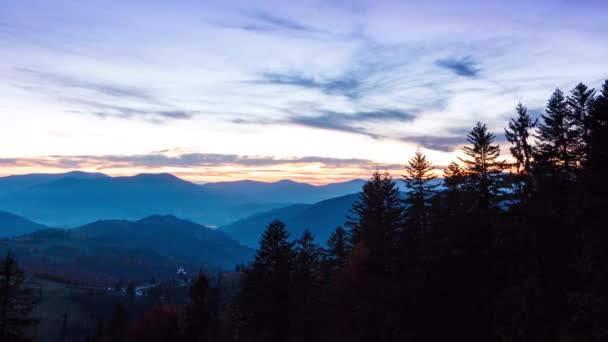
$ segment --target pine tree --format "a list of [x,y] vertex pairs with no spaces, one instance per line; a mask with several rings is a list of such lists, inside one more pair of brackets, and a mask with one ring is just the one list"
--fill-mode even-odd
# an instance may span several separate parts
[[471,132],[467,135],[467,140],[472,146],[466,146],[462,148],[463,153],[469,158],[467,159],[459,158],[466,166],[467,179],[469,188],[477,197],[475,205],[477,209],[484,211],[498,206],[502,193],[501,189],[503,185],[501,180],[502,172],[506,167],[505,161],[499,161],[500,149],[499,145],[492,145],[495,139],[495,135],[487,131],[486,125],[478,122]]
[[25,284],[25,273],[19,268],[18,263],[13,253],[9,251],[5,257],[0,260],[0,341],[20,341],[24,340],[24,329],[35,323],[29,316],[35,304],[35,298],[33,290]]
[[376,259],[387,267],[389,263],[384,263],[398,245],[398,238],[403,225],[403,207],[398,188],[393,179],[387,172],[381,173],[376,171],[363,187],[358,199],[350,210],[351,215],[346,225],[351,231],[353,246],[363,242],[367,247],[371,258]]
[[465,170],[460,167],[457,163],[451,162],[443,172],[444,178],[444,183],[447,191],[452,192],[456,192],[461,191],[466,179],[466,174]]
[[605,173],[608,168],[608,80],[606,80],[599,95],[593,103],[589,119],[589,130],[586,143],[586,151],[587,157],[585,162],[586,180],[589,189],[598,194],[605,195],[608,191],[608,183]]
[[305,230],[301,238],[296,241],[295,246],[295,261],[294,280],[297,286],[304,286],[308,288],[318,285],[318,280],[320,273],[321,248],[315,243],[313,235],[307,230]]
[[571,95],[567,97],[567,102],[575,135],[574,140],[575,146],[574,151],[576,160],[575,164],[581,166],[585,158],[585,143],[588,139],[590,122],[591,110],[595,96],[595,89],[590,89],[582,83],[580,83],[571,91]]
[[556,176],[564,180],[571,179],[577,157],[577,149],[575,123],[569,109],[565,98],[561,90],[556,89],[549,100],[547,105],[545,114],[541,116],[541,121],[538,126],[538,146],[536,158],[540,164],[542,174],[548,174]]
[[407,228],[412,229],[420,233],[428,231],[430,224],[430,213],[429,209],[431,200],[438,185],[432,183],[436,177],[432,172],[433,168],[422,152],[418,148],[406,167],[406,173],[402,179],[407,189],[407,196],[404,201],[405,207],[405,215]]
[[329,264],[329,270],[334,272],[343,266],[347,259],[352,247],[351,245],[349,232],[342,227],[338,226],[330,236],[327,242],[327,260]]
[[203,339],[209,333],[212,317],[209,311],[208,305],[209,285],[209,278],[203,273],[200,271],[190,288],[189,295],[190,301],[185,309],[185,336],[192,341],[198,341]]
[[513,146],[509,148],[512,155],[515,159],[518,172],[526,174],[531,174],[533,152],[533,145],[531,145],[529,140],[530,136],[530,131],[536,127],[538,120],[536,119],[532,119],[527,112],[527,107],[520,103],[516,106],[517,116],[518,117],[510,119],[508,126],[510,126],[504,130],[506,138]]
[[288,340],[290,331],[290,314],[292,310],[293,298],[291,288],[293,284],[292,279],[295,255],[294,244],[289,241],[289,234],[286,229],[285,224],[279,221],[274,221],[268,225],[262,236],[259,248],[254,259],[249,268],[245,271],[243,287],[239,308],[241,319],[241,334],[246,340],[257,341],[274,341],[279,342]]

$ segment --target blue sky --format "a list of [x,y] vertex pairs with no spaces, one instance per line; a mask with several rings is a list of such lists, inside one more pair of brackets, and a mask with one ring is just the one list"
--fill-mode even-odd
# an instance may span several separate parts
[[502,142],[502,130],[520,100],[538,115],[555,86],[567,91],[580,81],[597,88],[608,76],[607,4],[603,1],[293,1],[51,1],[3,0],[0,12],[0,98],[0,156],[1,174],[79,169],[119,174],[146,172],[170,172],[198,182],[245,178],[265,180],[288,178],[320,183],[366,176],[376,168],[397,171],[419,145],[439,168],[455,159],[468,131],[478,120],[486,123]]

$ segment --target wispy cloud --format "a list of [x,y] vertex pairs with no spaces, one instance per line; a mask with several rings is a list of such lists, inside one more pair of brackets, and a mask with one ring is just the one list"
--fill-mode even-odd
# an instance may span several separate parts
[[293,86],[297,87],[315,89],[319,90],[328,95],[336,95],[345,96],[351,98],[359,98],[361,95],[362,80],[352,77],[348,77],[325,80],[317,80],[313,78],[296,74],[272,73],[263,73],[260,78],[262,79],[251,81],[252,83],[263,84],[269,84]]
[[188,111],[173,109],[166,110],[152,109],[147,109],[129,106],[120,105],[116,105],[95,101],[70,98],[65,98],[67,102],[78,104],[80,109],[71,111],[75,113],[90,114],[104,118],[116,117],[126,119],[140,118],[149,119],[154,122],[159,122],[154,119],[191,119],[198,111]]
[[377,111],[362,111],[351,113],[345,113],[330,111],[323,112],[319,115],[313,116],[296,115],[292,116],[288,119],[289,123],[311,127],[351,133],[361,134],[375,138],[383,137],[382,135],[372,132],[366,127],[366,124],[373,123],[408,122],[416,118],[416,115],[411,113],[397,110],[379,110]]
[[56,73],[42,71],[26,68],[15,68],[14,70],[27,77],[30,82],[41,87],[75,88],[88,90],[102,95],[121,98],[127,98],[148,101],[157,101],[154,97],[144,90],[133,87],[129,87],[103,82],[98,82],[70,76]]
[[437,65],[450,71],[457,75],[461,76],[474,78],[478,76],[481,70],[478,65],[479,63],[469,56],[458,58],[452,58],[440,59],[436,61],[436,65]]

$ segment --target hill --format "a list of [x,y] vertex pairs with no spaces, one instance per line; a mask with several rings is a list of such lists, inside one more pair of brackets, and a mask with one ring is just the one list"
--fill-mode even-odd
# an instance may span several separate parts
[[169,174],[145,174],[123,177],[110,177],[106,175],[73,172],[59,175],[27,175],[6,177],[0,180],[0,210],[5,210],[47,225],[58,227],[73,227],[101,219],[116,219],[133,220],[155,214],[175,215],[208,226],[220,226],[254,214],[286,206],[295,203],[311,203],[357,191],[362,181],[356,180],[349,182],[317,186],[289,181],[282,181],[271,183],[248,181],[213,183],[202,185],[192,183]]
[[294,203],[307,203],[312,204],[324,200],[353,193],[359,192],[365,181],[359,179],[355,179],[350,181],[317,186],[288,180],[282,180],[275,182],[263,182],[248,180],[229,182],[222,182],[203,184],[202,187],[221,194],[225,196],[237,196],[248,199],[251,202],[271,202]]
[[0,253],[5,253],[8,248],[14,250],[22,265],[32,273],[50,274],[73,281],[96,283],[111,283],[120,278],[147,281],[154,277],[161,278],[172,276],[179,266],[183,266],[192,273],[200,269],[214,271],[231,269],[237,264],[247,262],[253,254],[252,250],[243,246],[222,232],[171,216],[154,215],[138,221],[115,220],[95,222],[87,225],[69,230],[55,229],[46,229],[16,238],[0,240]]
[[289,232],[294,239],[299,237],[305,229],[311,231],[319,243],[324,244],[331,233],[338,226],[344,224],[349,210],[358,197],[358,194],[351,194],[326,200],[310,205],[296,205],[269,211],[251,216],[220,228],[223,231],[237,239],[242,243],[253,248],[257,248],[259,240],[264,230],[269,223],[274,220],[280,220],[286,223]]
[[8,212],[0,211],[0,238],[4,238],[13,237],[30,233],[34,231],[49,228],[45,226]]

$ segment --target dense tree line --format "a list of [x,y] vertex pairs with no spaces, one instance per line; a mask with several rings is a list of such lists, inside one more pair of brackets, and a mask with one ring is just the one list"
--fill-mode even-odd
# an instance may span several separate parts
[[444,182],[440,187],[430,162],[419,149],[407,163],[403,179],[408,193],[400,194],[396,181],[387,173],[375,172],[364,186],[345,227],[336,230],[324,249],[318,246],[309,232],[293,242],[282,222],[272,222],[264,234],[255,261],[245,269],[244,284],[229,338],[238,341],[604,341],[608,338],[608,232],[603,210],[608,207],[608,183],[604,174],[608,161],[608,80],[598,92],[580,83],[567,95],[558,89],[552,94],[541,118],[533,118],[523,104],[518,104],[505,130],[513,162],[501,158],[495,135],[483,123],[477,123],[467,136],[468,145],[461,148],[462,156],[444,170]]

